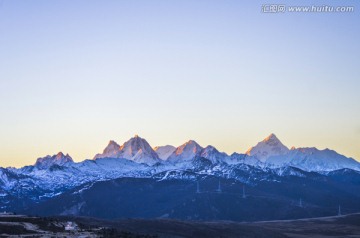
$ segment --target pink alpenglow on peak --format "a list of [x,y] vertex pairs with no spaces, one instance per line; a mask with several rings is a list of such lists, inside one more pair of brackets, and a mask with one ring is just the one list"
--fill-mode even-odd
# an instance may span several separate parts
[[246,153],[247,155],[255,157],[257,159],[262,162],[266,162],[267,159],[273,156],[283,155],[289,152],[289,149],[281,143],[281,141],[277,138],[275,134],[272,133],[262,141],[260,142],[255,146],[249,149]]
[[108,155],[113,154],[115,155],[120,149],[120,145],[118,145],[115,141],[111,140],[110,140],[108,144],[104,150],[103,149],[103,154],[107,154]]
[[178,162],[188,161],[192,160],[196,157],[200,156],[201,153],[203,148],[196,142],[193,140],[189,140],[189,141],[178,147],[176,149],[168,159],[168,161],[175,163]]
[[274,133],[272,133],[264,139],[263,142],[268,143],[275,143],[280,142],[279,140]]

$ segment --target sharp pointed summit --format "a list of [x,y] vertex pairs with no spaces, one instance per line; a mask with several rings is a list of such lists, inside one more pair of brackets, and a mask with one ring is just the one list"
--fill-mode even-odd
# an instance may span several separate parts
[[193,140],[189,140],[189,141],[178,147],[176,149],[170,156],[168,159],[168,161],[175,163],[180,162],[193,160],[195,157],[200,156],[201,153],[203,148],[196,142]]
[[[137,135],[136,135],[128,141],[123,144],[120,148],[123,153],[121,154],[127,159],[131,159],[137,162],[142,162],[146,163],[151,161],[150,160],[154,160],[159,163],[159,157],[146,140],[142,138]],[[132,158],[135,156],[136,154],[136,158]],[[149,158],[149,160],[148,160],[145,158]]]
[[272,133],[264,139],[263,142],[270,142],[279,141],[279,140],[274,133]]
[[276,136],[276,135],[272,133],[268,136],[262,141],[260,142],[255,146],[249,149],[246,153],[247,155],[255,157],[257,159],[262,162],[265,162],[269,157],[281,155],[288,153],[289,149],[284,145],[281,142]]
[[103,151],[103,154],[109,154],[107,155],[113,154],[115,155],[119,150],[120,149],[120,145],[118,145],[115,141],[111,140],[110,140],[107,146]]

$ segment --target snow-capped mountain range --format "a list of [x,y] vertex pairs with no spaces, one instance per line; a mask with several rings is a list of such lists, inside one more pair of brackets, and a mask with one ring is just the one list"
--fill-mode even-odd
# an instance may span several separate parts
[[227,154],[219,151],[213,146],[202,147],[196,142],[191,140],[177,147],[169,145],[152,148],[146,140],[136,135],[121,146],[114,141],[110,141],[102,153],[95,155],[93,159],[75,163],[70,156],[61,152],[53,156],[48,156],[38,159],[34,165],[18,168],[0,168],[0,204],[9,204],[14,201],[14,196],[18,199],[28,199],[36,201],[55,196],[67,190],[83,184],[123,177],[153,177],[162,179],[177,177],[181,179],[189,178],[189,170],[193,174],[206,174],[229,178],[240,179],[237,174],[241,171],[254,171],[254,176],[259,173],[270,174],[275,173],[281,176],[288,173],[298,176],[302,176],[300,171],[291,169],[295,168],[305,171],[313,171],[321,173],[328,173],[335,170],[346,169],[360,171],[360,164],[356,160],[343,156],[332,150],[319,150],[315,148],[294,148],[290,150],[272,133],[263,140],[243,154],[239,153]]
[[[196,158],[201,157],[207,159],[213,164],[246,164],[254,166],[271,168],[289,166],[296,167],[306,171],[329,171],[347,168],[355,170],[360,170],[360,163],[353,159],[340,154],[330,149],[320,150],[316,148],[295,148],[289,149],[277,138],[275,134],[270,135],[249,149],[243,154],[234,152],[231,156],[223,152],[219,152],[216,148],[210,145],[205,147],[200,146],[196,141],[190,140],[183,144],[177,147],[170,145],[153,147],[144,139],[136,135],[132,138],[121,145],[112,140],[108,144],[105,148],[102,153],[96,154],[91,162],[96,163],[102,159],[112,159],[112,161],[116,161],[115,159],[131,161],[147,167],[156,166],[165,166],[176,167],[180,164],[188,164]],[[34,168],[41,170],[48,169],[55,165],[60,166],[80,166],[82,164],[88,164],[89,160],[77,163],[73,161],[70,155],[59,152],[58,154],[37,159]],[[11,169],[14,170],[23,171],[24,169]],[[28,168],[29,166],[23,167]]]

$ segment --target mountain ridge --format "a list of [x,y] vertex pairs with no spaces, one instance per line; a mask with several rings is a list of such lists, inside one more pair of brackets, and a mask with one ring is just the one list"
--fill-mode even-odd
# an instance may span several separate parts
[[[125,142],[121,146],[113,140],[109,141],[103,152],[94,156],[93,160],[108,158],[124,159],[152,166],[159,163],[184,164],[191,162],[197,157],[202,157],[208,159],[213,163],[224,163],[233,164],[242,163],[267,167],[273,167],[292,166],[300,168],[307,171],[327,171],[345,168],[360,170],[360,163],[353,159],[340,154],[333,150],[328,149],[320,150],[314,147],[301,147],[288,149],[277,137],[272,133],[254,146],[250,148],[243,154],[235,152],[231,155],[219,151],[213,146],[209,145],[205,147],[200,146],[196,141],[190,140],[179,146],[175,147],[170,145],[153,147],[144,139],[136,135]],[[74,163],[70,155],[59,152],[57,155],[49,156],[37,159],[35,166],[39,169],[47,169],[54,165],[64,165],[68,163]]]
[[[352,210],[360,207],[352,201],[358,196],[357,189],[360,183],[360,167],[358,162],[329,149],[321,150],[314,148],[294,148],[290,150],[280,150],[284,146],[276,136],[272,134],[257,144],[251,153],[234,153],[229,155],[210,145],[203,147],[192,139],[175,148],[174,146],[152,148],[146,140],[136,135],[120,145],[114,141],[109,141],[102,154],[95,155],[94,159],[74,163],[70,155],[61,153],[37,159],[36,164],[19,168],[0,168],[0,210],[9,210],[22,211],[31,209],[38,204],[46,209],[49,200],[52,208],[58,210],[60,214],[70,214],[75,211],[83,215],[89,214],[104,199],[116,206],[120,201],[127,205],[118,205],[123,209],[133,209],[131,204],[135,201],[131,194],[136,193],[143,197],[156,199],[146,205],[154,216],[165,216],[175,209],[177,214],[170,215],[175,218],[184,218],[182,203],[176,199],[182,197],[187,205],[186,211],[191,212],[197,202],[205,206],[193,220],[201,217],[215,219],[220,215],[225,219],[228,213],[227,205],[232,204],[242,211],[252,212],[241,206],[239,199],[247,198],[243,193],[244,186],[258,194],[254,194],[252,208],[257,209],[260,201],[264,209],[275,200],[270,196],[277,197],[275,205],[282,207],[285,215],[289,215],[298,209],[293,199],[304,198],[304,202],[312,200],[311,211],[318,212],[312,209],[321,205],[324,196],[332,196],[332,206],[340,200],[345,204],[349,204]],[[157,204],[165,211],[160,214],[153,210],[150,204]],[[174,198],[166,207],[162,207],[165,195]],[[115,192],[127,186],[126,194]],[[209,204],[207,199],[217,200],[216,204]],[[87,202],[94,201],[94,206],[84,206]],[[106,186],[100,189],[94,189],[104,182]],[[103,203],[99,209],[106,209],[107,202]],[[267,156],[266,161],[262,162],[260,156]],[[168,191],[170,184],[179,184],[174,187]],[[261,208],[256,215],[261,218]],[[87,200],[83,200],[84,194],[88,194]],[[272,214],[275,210],[268,210],[268,214]],[[212,216],[206,216],[211,209]],[[94,198],[99,198],[100,202],[95,202]],[[216,209],[220,209],[221,214],[216,213]],[[286,201],[281,200],[286,195]],[[237,219],[235,214],[231,219]],[[160,153],[161,148],[166,149]],[[139,206],[141,200],[137,199]],[[345,194],[339,193],[340,189]]]

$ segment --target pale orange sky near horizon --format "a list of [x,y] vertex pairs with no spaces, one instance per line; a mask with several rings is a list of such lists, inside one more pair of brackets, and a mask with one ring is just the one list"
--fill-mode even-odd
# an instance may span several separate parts
[[[203,146],[211,145],[230,154],[234,152],[243,153],[273,132],[286,146],[328,148],[360,161],[360,27],[359,1],[350,2],[356,9],[351,13],[300,13],[268,14],[261,12],[263,1],[141,1],[39,1],[3,0],[0,8],[0,167],[33,165],[37,158],[62,152],[70,154],[76,162],[91,158],[105,148],[110,139],[122,144],[137,133],[153,146],[169,144],[178,146],[192,138]],[[300,4],[331,4],[327,1],[305,1]]]

